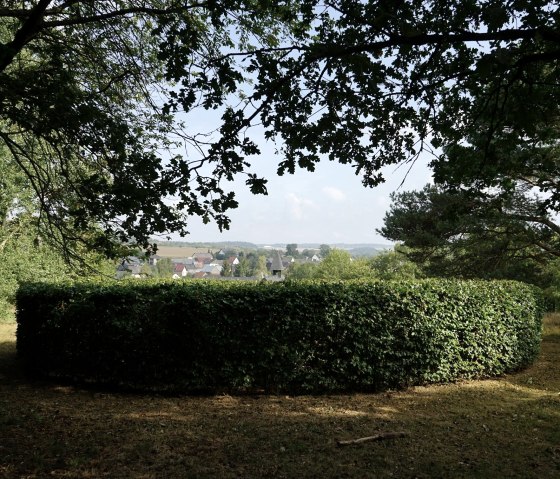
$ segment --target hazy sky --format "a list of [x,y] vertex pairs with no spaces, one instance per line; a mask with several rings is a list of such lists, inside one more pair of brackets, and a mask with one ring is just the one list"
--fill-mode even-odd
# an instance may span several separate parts
[[[261,143],[262,155],[251,160],[255,171],[269,178],[268,196],[250,194],[241,177],[235,185],[236,196],[240,207],[230,212],[231,224],[230,230],[220,233],[216,225],[212,223],[205,225],[196,217],[190,221],[190,233],[183,241],[247,241],[261,244],[274,243],[389,243],[374,230],[382,226],[384,215],[390,204],[389,194],[398,188],[406,175],[409,166],[385,169],[387,182],[373,189],[362,187],[360,176],[356,176],[351,166],[325,161],[319,164],[315,172],[298,171],[293,175],[277,176],[275,172],[280,159],[274,154],[275,146]],[[409,173],[400,191],[419,189],[431,180],[431,173],[426,165],[430,161],[427,157],[417,161]]]

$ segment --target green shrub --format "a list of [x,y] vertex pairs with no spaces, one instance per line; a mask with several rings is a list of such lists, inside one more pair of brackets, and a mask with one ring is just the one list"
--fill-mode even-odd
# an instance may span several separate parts
[[158,282],[27,284],[18,290],[18,350],[29,371],[47,376],[128,388],[183,391],[218,390],[226,388],[259,388],[297,392],[353,390],[377,390],[433,382],[493,376],[516,370],[532,363],[539,350],[542,313],[540,295],[536,288],[517,282],[424,280],[412,282],[297,282],[269,283],[191,281],[187,282]]

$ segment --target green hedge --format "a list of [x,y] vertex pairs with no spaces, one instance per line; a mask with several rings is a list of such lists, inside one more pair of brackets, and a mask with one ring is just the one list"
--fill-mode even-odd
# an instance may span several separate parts
[[540,294],[534,287],[514,282],[425,280],[412,282],[301,282],[261,283],[202,281],[154,283],[150,282],[49,284],[27,284],[20,287],[17,298],[18,351],[29,371],[54,378],[137,389],[184,391],[211,391],[242,388],[263,388],[270,391],[309,392],[352,390],[378,390],[432,382],[441,382],[498,375],[524,367],[534,360],[539,350],[542,314]]

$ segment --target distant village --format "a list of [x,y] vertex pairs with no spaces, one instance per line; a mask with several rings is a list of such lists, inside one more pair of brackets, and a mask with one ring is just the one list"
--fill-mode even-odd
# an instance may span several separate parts
[[[274,250],[263,252],[230,251],[221,249],[214,252],[209,250],[195,252],[188,256],[165,256],[157,254],[146,259],[136,256],[130,256],[123,259],[117,268],[116,274],[117,280],[128,277],[139,278],[147,278],[152,277],[180,279],[188,278],[199,279],[210,279],[233,280],[244,279],[280,281],[292,264],[317,263],[321,261],[320,251],[306,250],[301,254],[297,250],[287,251],[295,254],[288,255],[286,251]],[[173,248],[176,254],[180,252],[180,248]]]

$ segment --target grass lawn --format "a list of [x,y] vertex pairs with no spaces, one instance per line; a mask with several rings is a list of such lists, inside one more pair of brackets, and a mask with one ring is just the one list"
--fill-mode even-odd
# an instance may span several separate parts
[[[20,374],[15,356],[15,324],[0,324],[0,478],[264,478],[551,478],[560,476],[560,315],[548,315],[546,321],[541,356],[535,365],[524,371],[495,380],[412,388],[401,392],[297,397],[265,396],[162,397],[151,395],[129,395],[90,391],[48,383],[31,383]],[[336,442],[402,430],[407,436],[338,447]]]

